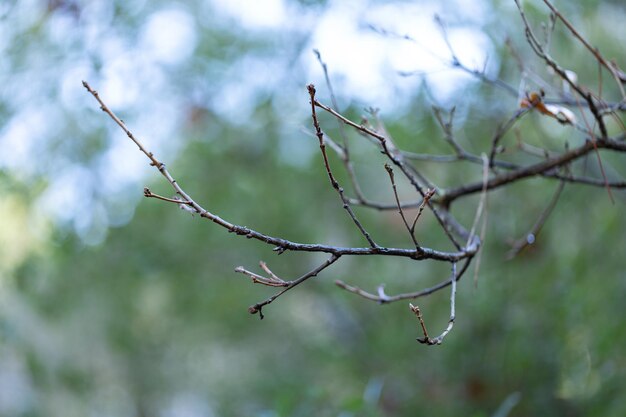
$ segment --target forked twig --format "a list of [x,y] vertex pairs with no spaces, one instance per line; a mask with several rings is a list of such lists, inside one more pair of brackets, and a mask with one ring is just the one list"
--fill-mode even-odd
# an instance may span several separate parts
[[[333,254],[329,259],[309,272],[294,280],[283,282],[281,286],[285,288],[263,301],[253,305],[248,308],[249,313],[254,314],[259,313],[260,320],[264,318],[262,311],[263,307],[271,303],[286,292],[307,280],[318,275],[322,271],[338,260],[341,257]],[[238,267],[235,271],[250,275],[248,271],[237,270],[242,267]],[[273,287],[278,285],[269,285]]]
[[242,266],[235,268],[235,272],[241,273],[250,277],[253,283],[259,283],[267,286],[276,287],[285,287],[289,285],[289,282],[285,281],[277,276],[269,269],[265,263],[261,261],[259,264],[264,271],[268,274],[268,277],[264,277],[262,276],[247,270]]
[[[409,230],[413,235],[415,233],[415,229],[417,222],[421,216],[425,207],[436,192],[437,191],[433,188],[426,191],[422,203],[419,205],[418,210]],[[468,245],[470,244],[468,241]]]
[[415,306],[411,303],[409,303],[409,308],[417,316],[423,334],[422,338],[415,339],[420,343],[428,345],[441,345],[445,337],[449,334],[453,327],[455,319],[455,310],[456,288],[457,279],[456,274],[456,263],[453,263],[452,268],[452,275],[450,280],[451,286],[450,309],[450,318],[446,327],[440,335],[434,338],[429,337],[421,312],[418,306]]

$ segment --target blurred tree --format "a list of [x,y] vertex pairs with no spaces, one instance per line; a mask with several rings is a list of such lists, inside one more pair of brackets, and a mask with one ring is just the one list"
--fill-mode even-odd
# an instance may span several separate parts
[[[321,262],[320,257],[285,253],[276,259],[264,244],[240,239],[165,203],[139,200],[144,180],[155,193],[171,194],[120,131],[100,114],[79,83],[87,78],[117,112],[197,200],[234,222],[296,241],[356,245],[363,244],[324,175],[316,140],[300,130],[311,125],[304,84],[315,81],[322,102],[330,103],[322,72],[311,49],[318,48],[327,63],[342,113],[358,121],[363,107],[380,106],[385,127],[403,150],[441,154],[448,151],[430,105],[457,106],[454,129],[460,143],[475,154],[488,149],[497,126],[519,109],[519,98],[457,69],[431,15],[439,13],[461,64],[477,69],[531,93],[545,87],[532,73],[560,87],[528,47],[519,15],[512,2],[452,2],[448,5],[362,2],[245,2],[43,1],[4,2],[1,7],[0,166],[2,170],[0,277],[0,415],[152,415],[175,416],[240,415],[284,416],[367,415],[623,415],[626,405],[620,394],[626,373],[621,316],[626,289],[621,258],[623,193],[614,187],[615,205],[602,187],[566,186],[552,215],[533,246],[508,263],[501,262],[510,250],[507,241],[525,235],[554,193],[557,183],[533,179],[490,194],[488,222],[477,289],[469,276],[459,282],[455,329],[440,349],[422,348],[412,340],[420,331],[403,302],[381,307],[334,288],[335,277],[372,289],[384,281],[390,294],[433,285],[446,275],[449,267],[394,259],[348,258],[270,306],[262,323],[244,309],[273,291],[247,284],[232,268],[264,259],[279,276],[296,276]],[[557,2],[559,9],[607,58],[623,65],[619,28],[625,14],[621,2]],[[559,22],[552,36],[551,52],[559,63],[576,73],[580,83],[598,91],[598,64]],[[554,151],[580,145],[583,136],[534,111],[519,122],[524,142]],[[370,144],[353,139],[352,157],[366,194],[377,201],[394,202],[388,178]],[[375,213],[354,209],[367,227],[383,244],[410,245],[397,212]],[[446,327],[449,294],[440,293],[419,302],[430,329]],[[479,165],[429,167],[436,182],[448,187],[460,178],[482,179]],[[523,4],[534,30],[542,34],[538,21],[549,22],[548,9],[539,1]],[[443,242],[431,216],[418,224],[418,235],[435,247]],[[622,164],[609,153],[601,153],[609,180],[619,179]],[[609,101],[621,100],[614,81],[604,72],[602,97]],[[471,224],[479,195],[454,212],[466,224]],[[342,137],[333,119],[319,114],[323,129],[333,138]],[[602,178],[593,153],[583,162],[586,175]],[[510,150],[518,143],[512,131],[500,143]],[[337,168],[338,181],[347,185],[350,180]],[[398,39],[394,34],[410,34],[414,42]],[[405,183],[401,183],[401,197],[411,197]],[[342,162],[330,155],[332,165],[339,168]],[[527,66],[521,74],[516,57]]]

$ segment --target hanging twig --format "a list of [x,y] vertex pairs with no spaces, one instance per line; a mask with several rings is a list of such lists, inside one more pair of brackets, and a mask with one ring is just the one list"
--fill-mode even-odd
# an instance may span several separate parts
[[[335,283],[338,287],[372,301],[374,301],[380,304],[385,304],[405,300],[417,299],[426,296],[430,295],[438,291],[451,285],[450,279],[447,279],[435,285],[418,291],[393,295],[387,295],[381,296],[380,285],[377,290],[377,294],[370,293],[356,286],[350,285],[340,280],[336,280]],[[456,281],[460,280],[467,270],[469,265],[470,265],[471,259],[466,260],[456,277]]]

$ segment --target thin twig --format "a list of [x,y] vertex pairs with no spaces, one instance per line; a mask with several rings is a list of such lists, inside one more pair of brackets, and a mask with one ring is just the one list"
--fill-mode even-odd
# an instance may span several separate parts
[[[395,165],[399,167],[407,179],[415,186],[420,183],[424,185],[428,188],[435,188],[434,184],[413,165],[403,163],[404,162],[402,153],[395,144],[394,140],[385,127],[384,122],[380,119],[378,110],[370,109],[370,111],[376,122],[376,131],[381,133],[386,139],[385,143],[381,143],[383,152]],[[425,194],[420,190],[418,190],[419,194],[423,196]]]
[[576,38],[593,54],[597,61],[603,65],[613,76],[616,80],[619,89],[623,98],[626,99],[626,94],[622,85],[622,83],[626,83],[626,74],[618,68],[616,64],[611,64],[602,56],[597,48],[591,46],[589,43],[574,27],[559,11],[549,0],[543,0],[544,2],[550,9],[565,25]]
[[481,80],[482,81],[500,88],[513,96],[517,97],[517,92],[515,88],[501,79],[490,77],[486,75],[485,69],[481,70],[472,69],[463,64],[458,57],[453,48],[449,39],[445,23],[439,15],[435,15],[435,21],[438,25],[442,34],[442,38],[446,44],[451,57],[450,65],[454,68],[458,68],[467,73]]
[[[609,197],[610,201],[614,204],[615,202],[611,190],[610,186],[608,185],[608,181],[598,149],[597,145],[597,141],[595,136],[593,132],[593,128],[589,126],[587,119],[583,110],[581,109],[580,113],[587,129],[587,130],[591,136],[600,171],[605,183],[605,187]],[[606,128],[602,129],[603,124],[603,120],[601,116],[597,116],[595,119],[601,121],[600,127],[604,138],[606,138]]]
[[[349,204],[353,206],[357,205],[371,208],[379,210],[389,210],[397,208],[396,204],[389,204],[372,201],[365,196],[360,186],[351,161],[346,155],[345,148],[335,142],[327,133],[323,132],[324,138],[324,142],[330,146],[331,148],[343,162],[347,173],[353,186],[355,194],[355,198],[347,198]],[[402,208],[417,208],[421,203],[421,201],[414,202],[402,203]],[[316,134],[305,129],[301,130],[306,134],[314,137],[318,139]]]
[[540,215],[534,224],[526,235],[516,240],[511,244],[511,248],[507,255],[507,259],[512,259],[518,255],[523,250],[527,247],[535,243],[538,236],[541,230],[553,211],[565,186],[565,182],[561,180],[549,203]]
[[401,151],[403,156],[408,159],[419,161],[427,162],[440,163],[449,163],[463,161],[463,159],[458,155],[439,155],[425,154],[421,154],[405,151]]
[[456,154],[460,157],[466,153],[460,145],[455,141],[453,131],[453,125],[455,110],[454,106],[448,113],[448,120],[444,122],[442,114],[443,109],[433,106],[433,113],[435,117],[442,129],[444,133],[444,138],[448,144],[452,147]]
[[234,269],[235,272],[241,273],[251,278],[253,283],[257,283],[273,287],[285,287],[289,286],[289,283],[281,279],[277,279],[273,277],[264,277],[245,269],[243,266],[240,266]]
[[325,168],[332,187],[337,191],[343,203],[343,207],[348,213],[350,217],[361,233],[366,239],[372,248],[377,248],[379,247],[374,241],[357,218],[349,203],[347,198],[344,193],[344,189],[339,185],[332,172],[325,148],[324,135],[319,124],[315,108],[315,95],[316,91],[313,84],[309,84],[307,87],[310,95],[311,103],[311,108],[313,123],[317,136],[319,140],[319,144],[323,159]]
[[259,264],[262,269],[274,280],[278,282],[285,282],[273,273],[269,268],[265,262],[261,261],[260,260]]
[[540,158],[547,159],[552,158],[558,156],[558,153],[551,151],[547,149],[534,146],[528,144],[524,142],[520,133],[519,129],[515,129],[514,132],[516,137],[517,143],[517,149],[529,155],[535,156]]
[[[264,318],[262,311],[263,307],[269,304],[286,292],[310,278],[317,276],[322,271],[337,261],[341,257],[333,254],[329,259],[311,271],[292,281],[285,282],[284,289],[275,294],[263,301],[253,305],[248,308],[249,313],[254,314],[259,313],[260,319]],[[240,273],[244,271],[236,271]]]
[[[468,239],[468,245],[474,236],[479,221],[483,216],[483,221],[480,239],[483,243],[486,231],[487,203],[487,184],[489,172],[489,160],[485,154],[482,154],[483,164],[483,187],[478,206],[475,213],[475,217],[470,231],[470,235]],[[474,285],[477,286],[478,276],[482,251],[478,253],[474,271]]]
[[[409,226],[408,222],[404,214],[400,200],[398,195],[397,188],[394,178],[393,169],[387,164],[385,164],[385,168],[389,176],[391,183],[395,199],[397,205],[398,211],[414,245],[418,250],[420,246],[417,241],[414,234],[414,226]],[[424,197],[424,204],[427,202],[426,197]]]
[[422,332],[424,336],[423,338],[417,338],[417,340],[421,343],[432,345],[435,343],[427,343],[431,341],[431,340],[428,334],[423,317],[419,308],[419,306],[415,306],[411,303],[409,303],[409,307],[410,309],[416,316],[420,325]]
[[[322,68],[324,75],[326,84],[329,91],[330,95],[331,102],[334,109],[339,112],[339,107],[334,92],[328,71],[327,65],[322,59],[321,54],[318,49],[313,49],[313,53],[315,54],[318,61]],[[343,148],[346,160],[350,160],[346,134],[345,133],[343,124],[337,120],[340,135],[343,141]]]
[[247,270],[241,266],[235,268],[235,272],[241,273],[248,276],[252,278],[252,283],[259,283],[267,286],[276,287],[285,287],[289,285],[289,282],[285,281],[274,274],[267,266],[265,262],[261,261],[260,260],[259,264],[262,269],[268,274],[268,277],[264,277],[262,276]]
[[149,188],[145,187],[144,190],[144,196],[148,198],[154,198],[160,200],[177,204],[191,205],[191,201],[185,201],[179,198],[170,198],[161,196],[152,192]]
[[[345,167],[357,198],[361,202],[367,202],[367,201],[358,181],[350,156],[349,142],[344,128],[344,124],[338,120],[337,121],[339,131],[343,144],[339,153],[337,147],[333,147],[333,149],[340,157]],[[335,110],[339,113],[339,108],[328,71],[327,65],[323,60],[320,52],[316,49],[313,50],[323,70],[324,75],[327,87],[329,91],[332,105]]]
[[[357,205],[381,211],[397,209],[397,204],[393,203],[383,203],[366,200],[364,201],[359,199],[353,198],[349,198],[348,200],[351,205]],[[416,208],[420,207],[423,202],[423,199],[419,201],[407,202],[401,202],[402,209],[407,209]]]
[[426,192],[422,202],[418,208],[418,210],[409,230],[413,235],[414,233],[417,222],[422,214],[423,211],[428,202],[433,196],[435,194],[436,190],[433,188],[434,189],[430,189]]
[[498,127],[497,131],[492,140],[492,144],[488,162],[489,167],[492,168],[494,167],[494,159],[498,151],[498,146],[500,141],[504,136],[516,122],[520,120],[523,116],[529,112],[530,108],[520,108],[510,117],[504,125]]

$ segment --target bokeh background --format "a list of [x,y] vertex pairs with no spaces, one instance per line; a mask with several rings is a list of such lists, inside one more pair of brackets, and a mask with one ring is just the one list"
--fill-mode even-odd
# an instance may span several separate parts
[[[312,50],[317,48],[326,62],[341,110],[357,121],[368,107],[378,107],[389,132],[406,151],[449,153],[430,107],[456,107],[455,132],[463,145],[477,154],[488,149],[495,130],[519,107],[518,97],[455,68],[434,15],[444,20],[450,42],[463,65],[532,92],[541,86],[537,78],[520,73],[516,58],[549,84],[557,85],[526,45],[522,25],[513,1],[290,1],[2,0],[0,8],[0,416],[419,416],[622,416],[626,414],[626,307],[624,194],[614,189],[617,201],[612,205],[604,189],[569,186],[533,248],[507,262],[508,241],[526,234],[558,185],[550,180],[528,180],[490,194],[486,244],[476,282],[471,272],[459,283],[456,326],[441,347],[417,345],[418,327],[404,302],[382,307],[336,288],[333,281],[338,278],[372,291],[383,281],[389,293],[417,290],[446,278],[448,265],[392,259],[347,258],[264,309],[265,321],[248,314],[246,307],[271,295],[270,289],[254,285],[233,270],[240,265],[253,270],[261,259],[282,277],[297,277],[320,261],[318,256],[286,253],[278,257],[264,244],[236,237],[169,204],[141,197],[144,185],[161,194],[172,195],[168,185],[80,86],[86,79],[202,205],[230,221],[297,241],[361,246],[362,242],[325,177],[316,140],[312,137],[305,84],[315,82],[320,100],[330,103],[328,86]],[[607,56],[623,66],[626,10],[623,1],[556,1],[557,7]],[[378,201],[393,201],[382,159],[366,141],[349,131],[357,172],[367,195]],[[552,39],[552,55],[590,87],[598,85],[597,64],[559,24]],[[535,114],[518,124],[526,141],[555,151],[584,140],[578,133]],[[386,245],[410,246],[397,214],[356,210],[372,233]],[[425,164],[424,168],[444,187],[468,178],[481,179],[481,166]],[[449,312],[447,291],[418,302],[433,333],[446,324]],[[428,213],[418,227],[418,237],[425,245],[439,247],[444,240]],[[523,2],[536,27],[549,16],[541,0]],[[478,199],[473,197],[455,207],[455,214],[470,224]],[[611,178],[623,173],[623,158],[602,154]],[[322,116],[323,127],[332,136],[339,136],[335,120]],[[605,77],[604,97],[617,98],[614,85]],[[584,161],[588,173],[598,175],[595,157]],[[340,179],[346,182],[337,159],[332,160]],[[409,187],[401,187],[404,198],[415,198]],[[515,144],[513,134],[503,144]]]

